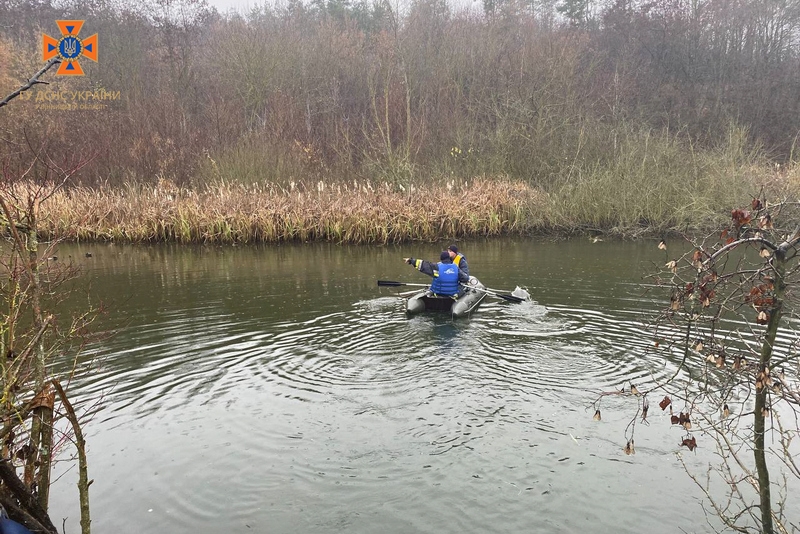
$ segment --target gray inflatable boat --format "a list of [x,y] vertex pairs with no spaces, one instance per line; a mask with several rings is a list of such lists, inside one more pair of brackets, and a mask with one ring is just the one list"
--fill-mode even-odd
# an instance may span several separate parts
[[476,310],[487,294],[485,287],[477,278],[471,276],[468,284],[462,284],[463,292],[457,297],[434,295],[429,288],[422,289],[407,297],[406,312],[409,316],[429,311],[442,312],[449,312],[455,317],[466,317]]

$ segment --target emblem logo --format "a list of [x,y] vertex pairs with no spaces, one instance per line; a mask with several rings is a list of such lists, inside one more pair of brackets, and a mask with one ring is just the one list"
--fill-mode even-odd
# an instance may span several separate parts
[[58,20],[57,23],[62,35],[59,40],[43,33],[43,61],[48,61],[55,57],[59,57],[62,61],[56,73],[58,75],[80,76],[85,74],[79,62],[80,57],[85,57],[93,61],[98,62],[98,35],[94,34],[86,39],[80,39],[78,35],[84,22],[83,20]]

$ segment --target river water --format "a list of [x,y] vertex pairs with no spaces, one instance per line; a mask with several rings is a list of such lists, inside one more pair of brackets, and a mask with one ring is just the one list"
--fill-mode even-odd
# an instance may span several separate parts
[[[655,243],[563,242],[506,239],[462,243],[473,273],[488,287],[507,291],[526,286],[535,301],[515,305],[489,296],[471,318],[453,320],[448,315],[405,317],[397,288],[378,288],[376,279],[425,284],[427,278],[401,262],[404,256],[436,258],[443,243],[379,247],[311,244],[264,247],[186,248],[165,246],[71,245],[60,247],[58,260],[79,264],[92,301],[102,300],[111,312],[101,323],[116,335],[89,348],[83,360],[93,368],[72,385],[72,398],[84,410],[97,405],[87,432],[93,532],[150,534],[287,533],[574,533],[709,532],[698,491],[677,460],[676,451],[698,472],[714,457],[703,444],[692,454],[679,446],[683,435],[652,402],[650,425],[636,425],[635,455],[625,455],[626,428],[636,411],[636,398],[607,396],[602,402],[602,421],[593,421],[598,394],[672,374],[675,364],[651,360],[645,349],[652,341],[641,325],[642,312],[653,307],[652,297],[643,294],[642,276],[665,261]],[[50,515],[58,525],[64,517],[69,532],[78,532],[76,473],[61,463]]]

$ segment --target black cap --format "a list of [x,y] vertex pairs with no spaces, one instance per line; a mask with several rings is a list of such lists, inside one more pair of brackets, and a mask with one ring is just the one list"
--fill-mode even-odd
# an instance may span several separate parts
[[450,262],[451,260],[448,252],[446,251],[442,251],[440,255],[440,260]]
[[454,253],[458,253],[458,248],[455,244],[451,244],[448,248],[450,250],[454,252]]

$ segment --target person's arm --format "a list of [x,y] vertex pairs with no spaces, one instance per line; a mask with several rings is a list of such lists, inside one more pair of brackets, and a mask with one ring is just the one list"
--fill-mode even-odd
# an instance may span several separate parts
[[420,272],[429,276],[434,276],[433,272],[439,269],[437,265],[426,260],[416,259],[412,257],[408,258],[404,258],[404,262],[412,266]]
[[470,279],[470,277],[463,269],[459,268],[459,272],[458,277],[459,282],[464,284],[469,283]]
[[460,261],[459,267],[463,270],[465,274],[469,277],[469,268],[468,263],[465,257],[462,256],[461,263]]

